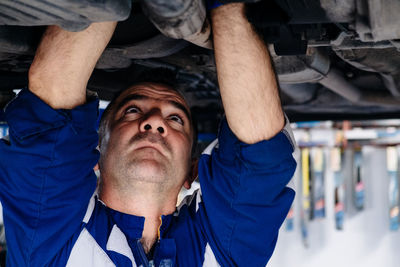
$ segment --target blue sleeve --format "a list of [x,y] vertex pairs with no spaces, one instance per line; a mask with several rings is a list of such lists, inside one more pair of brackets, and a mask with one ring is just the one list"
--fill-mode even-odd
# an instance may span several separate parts
[[43,266],[56,256],[80,227],[83,218],[90,198],[96,188],[96,177],[93,171],[93,166],[97,163],[98,155],[96,148],[98,140],[96,126],[98,101],[94,100],[71,110],[54,110],[26,88],[6,107],[5,115],[9,126],[9,139],[0,141],[0,196],[4,212],[4,220],[8,249],[7,262],[13,266]]
[[272,254],[276,243],[279,229],[286,216],[294,198],[294,191],[286,186],[294,174],[296,163],[292,155],[294,148],[294,142],[285,128],[273,138],[251,145],[246,144],[238,140],[229,128],[225,119],[222,123],[218,137],[218,143],[211,152],[202,155],[199,167],[199,176],[201,188],[203,211],[202,222],[208,241],[217,260],[223,266],[265,266]]

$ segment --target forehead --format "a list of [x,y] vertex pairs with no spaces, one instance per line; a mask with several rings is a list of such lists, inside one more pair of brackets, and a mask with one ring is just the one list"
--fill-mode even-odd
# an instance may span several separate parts
[[153,83],[139,83],[141,84],[134,85],[124,91],[116,100],[116,106],[120,106],[133,95],[139,95],[148,98],[156,100],[170,102],[174,102],[184,107],[187,111],[191,111],[189,107],[182,95],[172,88],[166,85]]

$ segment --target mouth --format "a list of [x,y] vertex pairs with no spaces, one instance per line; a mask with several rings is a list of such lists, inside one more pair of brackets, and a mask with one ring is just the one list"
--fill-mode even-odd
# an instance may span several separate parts
[[131,145],[133,150],[136,151],[144,149],[155,150],[160,154],[165,157],[169,157],[171,153],[171,149],[168,143],[160,136],[155,134],[145,133],[139,133],[132,137],[130,144]]
[[161,154],[162,155],[164,155],[164,152],[161,147],[158,146],[154,144],[150,144],[146,142],[144,143],[139,145],[133,150],[137,151],[140,150],[144,150],[148,149],[150,150],[154,150]]

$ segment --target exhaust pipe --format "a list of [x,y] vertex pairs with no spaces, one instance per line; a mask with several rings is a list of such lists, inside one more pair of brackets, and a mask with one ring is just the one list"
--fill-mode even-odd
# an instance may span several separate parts
[[153,23],[165,36],[176,39],[184,39],[199,46],[212,49],[211,32],[211,27],[206,16],[206,8],[203,0],[143,0],[142,5],[144,11]]
[[361,92],[361,90],[350,83],[343,78],[344,74],[339,70],[335,68],[331,68],[324,78],[318,81],[322,85],[341,96],[357,105],[363,106],[368,105],[375,105],[391,107],[395,106],[396,107],[400,106],[400,99],[393,97],[391,94],[384,92],[381,93]]
[[338,70],[334,68],[331,68],[330,70],[323,79],[319,80],[319,83],[332,91],[345,98],[355,103],[359,102],[362,96],[361,91],[356,87],[351,84],[343,78],[343,74]]

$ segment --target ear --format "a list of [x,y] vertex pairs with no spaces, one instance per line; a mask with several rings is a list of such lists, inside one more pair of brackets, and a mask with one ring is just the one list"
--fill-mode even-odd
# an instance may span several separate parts
[[190,170],[188,176],[183,185],[186,189],[190,189],[191,187],[192,182],[198,177],[198,159],[192,159]]
[[93,168],[94,172],[95,171],[99,170],[99,164],[97,163]]

